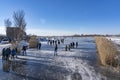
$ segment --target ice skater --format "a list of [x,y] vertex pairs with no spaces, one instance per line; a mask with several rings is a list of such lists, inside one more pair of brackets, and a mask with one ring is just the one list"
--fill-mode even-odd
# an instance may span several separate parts
[[72,45],[73,43],[73,49],[75,47],[75,43],[73,41]]
[[16,59],[14,57],[16,54],[16,50],[13,48],[11,52],[11,59],[14,59],[12,60]]
[[6,55],[5,54],[5,48],[3,48],[2,51],[2,60],[4,60]]
[[60,40],[58,40],[58,44],[60,45]]
[[71,48],[71,45],[69,45],[68,48],[69,52]]
[[39,42],[38,45],[38,50],[42,49],[41,48],[41,42]]
[[76,42],[76,49],[78,46],[78,42]]
[[6,60],[9,60],[9,57],[11,53],[11,51],[10,47],[5,50]]
[[52,40],[50,40],[50,45],[52,45]]
[[58,55],[57,54],[58,47],[56,43],[54,51],[54,56]]
[[66,44],[65,49],[66,52],[68,48],[68,47]]
[[22,48],[23,52],[23,55],[26,55],[26,46],[23,46],[23,50]]

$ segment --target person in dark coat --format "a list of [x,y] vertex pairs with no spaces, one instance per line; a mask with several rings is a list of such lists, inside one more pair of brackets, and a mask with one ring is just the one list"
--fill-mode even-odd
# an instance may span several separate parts
[[73,48],[73,43],[70,43],[71,48]]
[[5,48],[3,48],[2,51],[2,59],[4,60],[6,55],[5,52]]
[[71,48],[71,45],[68,46],[69,52]]
[[27,54],[26,53],[26,46],[23,46],[23,50],[22,48],[23,52],[23,55]]
[[49,45],[50,44],[50,40],[49,39],[47,44]]
[[57,53],[58,47],[56,43],[54,51],[54,56],[58,54]]
[[60,40],[58,40],[58,44],[60,45]]
[[73,41],[73,49],[75,47],[75,43]]
[[6,56],[6,60],[9,60],[9,57],[11,53],[10,47],[6,49],[5,52]]
[[56,41],[52,40],[54,46],[54,42]]
[[16,54],[16,59],[17,57],[18,50],[17,47],[15,48]]
[[40,51],[41,47],[41,42],[39,42],[38,44],[38,48]]
[[66,44],[65,49],[66,52],[68,47],[68,46]]
[[57,44],[57,40],[56,39],[54,43]]
[[76,42],[76,49],[78,46],[78,42]]
[[50,40],[50,45],[52,45],[52,40]]

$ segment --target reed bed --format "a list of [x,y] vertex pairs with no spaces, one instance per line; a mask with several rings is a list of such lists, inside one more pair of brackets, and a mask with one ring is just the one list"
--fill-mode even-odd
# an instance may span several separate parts
[[31,37],[29,41],[29,47],[32,48],[36,48],[37,47],[38,39],[37,41],[36,37]]
[[101,64],[105,66],[107,65],[116,66],[117,64],[117,60],[115,58],[118,53],[119,55],[119,53],[116,47],[113,42],[104,37],[95,37],[95,40],[96,44],[99,57]]

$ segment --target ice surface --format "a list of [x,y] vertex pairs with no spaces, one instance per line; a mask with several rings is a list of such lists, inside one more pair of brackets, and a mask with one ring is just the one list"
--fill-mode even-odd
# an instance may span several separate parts
[[[5,73],[0,73],[0,75],[2,75],[6,76],[5,79],[1,76],[0,77],[4,80],[6,79],[13,80],[17,79],[18,80],[54,80],[102,80],[102,79],[106,80],[107,79],[98,72],[96,70],[95,72],[94,65],[96,65],[97,60],[96,57],[96,47],[94,42],[94,38],[84,38],[86,37],[80,38],[74,38],[70,37],[65,39],[65,43],[58,46],[58,56],[54,56],[54,45],[52,46],[48,45],[48,44],[43,42],[42,45],[41,50],[33,49],[29,49],[27,50],[27,54],[26,56],[18,55],[18,58],[14,61],[18,62],[16,64],[20,66],[16,67],[16,71],[14,74],[10,73],[9,74]],[[72,42],[78,42],[79,44],[78,48],[72,49],[70,50],[72,51],[65,51],[65,45],[69,44]],[[0,49],[1,49],[8,45],[0,45]],[[16,74],[23,75],[21,76],[17,76]],[[74,79],[77,77],[79,79]],[[2,67],[2,62],[1,65]],[[21,64],[18,64],[19,63]]]

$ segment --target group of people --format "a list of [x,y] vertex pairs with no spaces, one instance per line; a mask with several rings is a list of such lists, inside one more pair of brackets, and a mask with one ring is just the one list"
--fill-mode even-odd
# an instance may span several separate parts
[[10,49],[10,47],[8,48],[3,48],[2,53],[2,59],[5,60],[9,60],[10,55],[12,60],[13,59],[14,59],[15,54],[16,56],[17,57],[16,53],[17,55],[17,48],[14,48]]
[[[54,42],[55,42],[54,55],[55,56],[57,56],[58,46],[59,45],[61,44],[59,43],[64,43],[64,39],[60,39],[62,40],[54,40],[56,41],[52,40],[54,46]],[[52,45],[51,43],[50,45]]]
[[[15,55],[17,59],[17,53],[18,51],[16,46],[16,48],[12,48],[8,47],[9,48],[3,48],[2,51],[2,59],[5,60],[9,60],[10,56],[12,58],[10,59],[15,59]],[[22,47],[22,52],[23,54],[21,55],[26,55],[26,51],[27,47],[25,46]]]
[[64,43],[64,39],[59,40],[59,39],[55,40],[48,40],[48,44],[51,45],[57,45],[55,44],[61,45],[59,44]]
[[[10,55],[12,60],[13,58],[14,60],[15,56],[14,58],[15,54],[17,58],[17,48],[14,48],[10,49],[10,47],[8,48],[3,48],[2,53],[2,59],[9,60]],[[54,56],[57,55],[58,47],[58,45],[61,45],[59,44],[64,43],[64,39],[60,39],[62,40],[56,39],[58,40],[48,40],[48,44],[50,45],[54,45]],[[65,51],[69,51],[74,48],[76,47],[77,49],[78,45],[78,42],[74,42],[70,43],[70,44],[65,46]],[[28,47],[24,46],[22,48],[22,54],[25,55],[26,55],[26,52],[27,48]],[[38,50],[42,49],[41,48],[41,42],[38,42],[37,47]]]
[[75,45],[77,49],[78,45],[78,42],[74,43],[76,42],[73,42],[71,43],[70,44],[65,46],[65,51],[69,51],[68,50],[70,51],[70,49],[75,48]]

